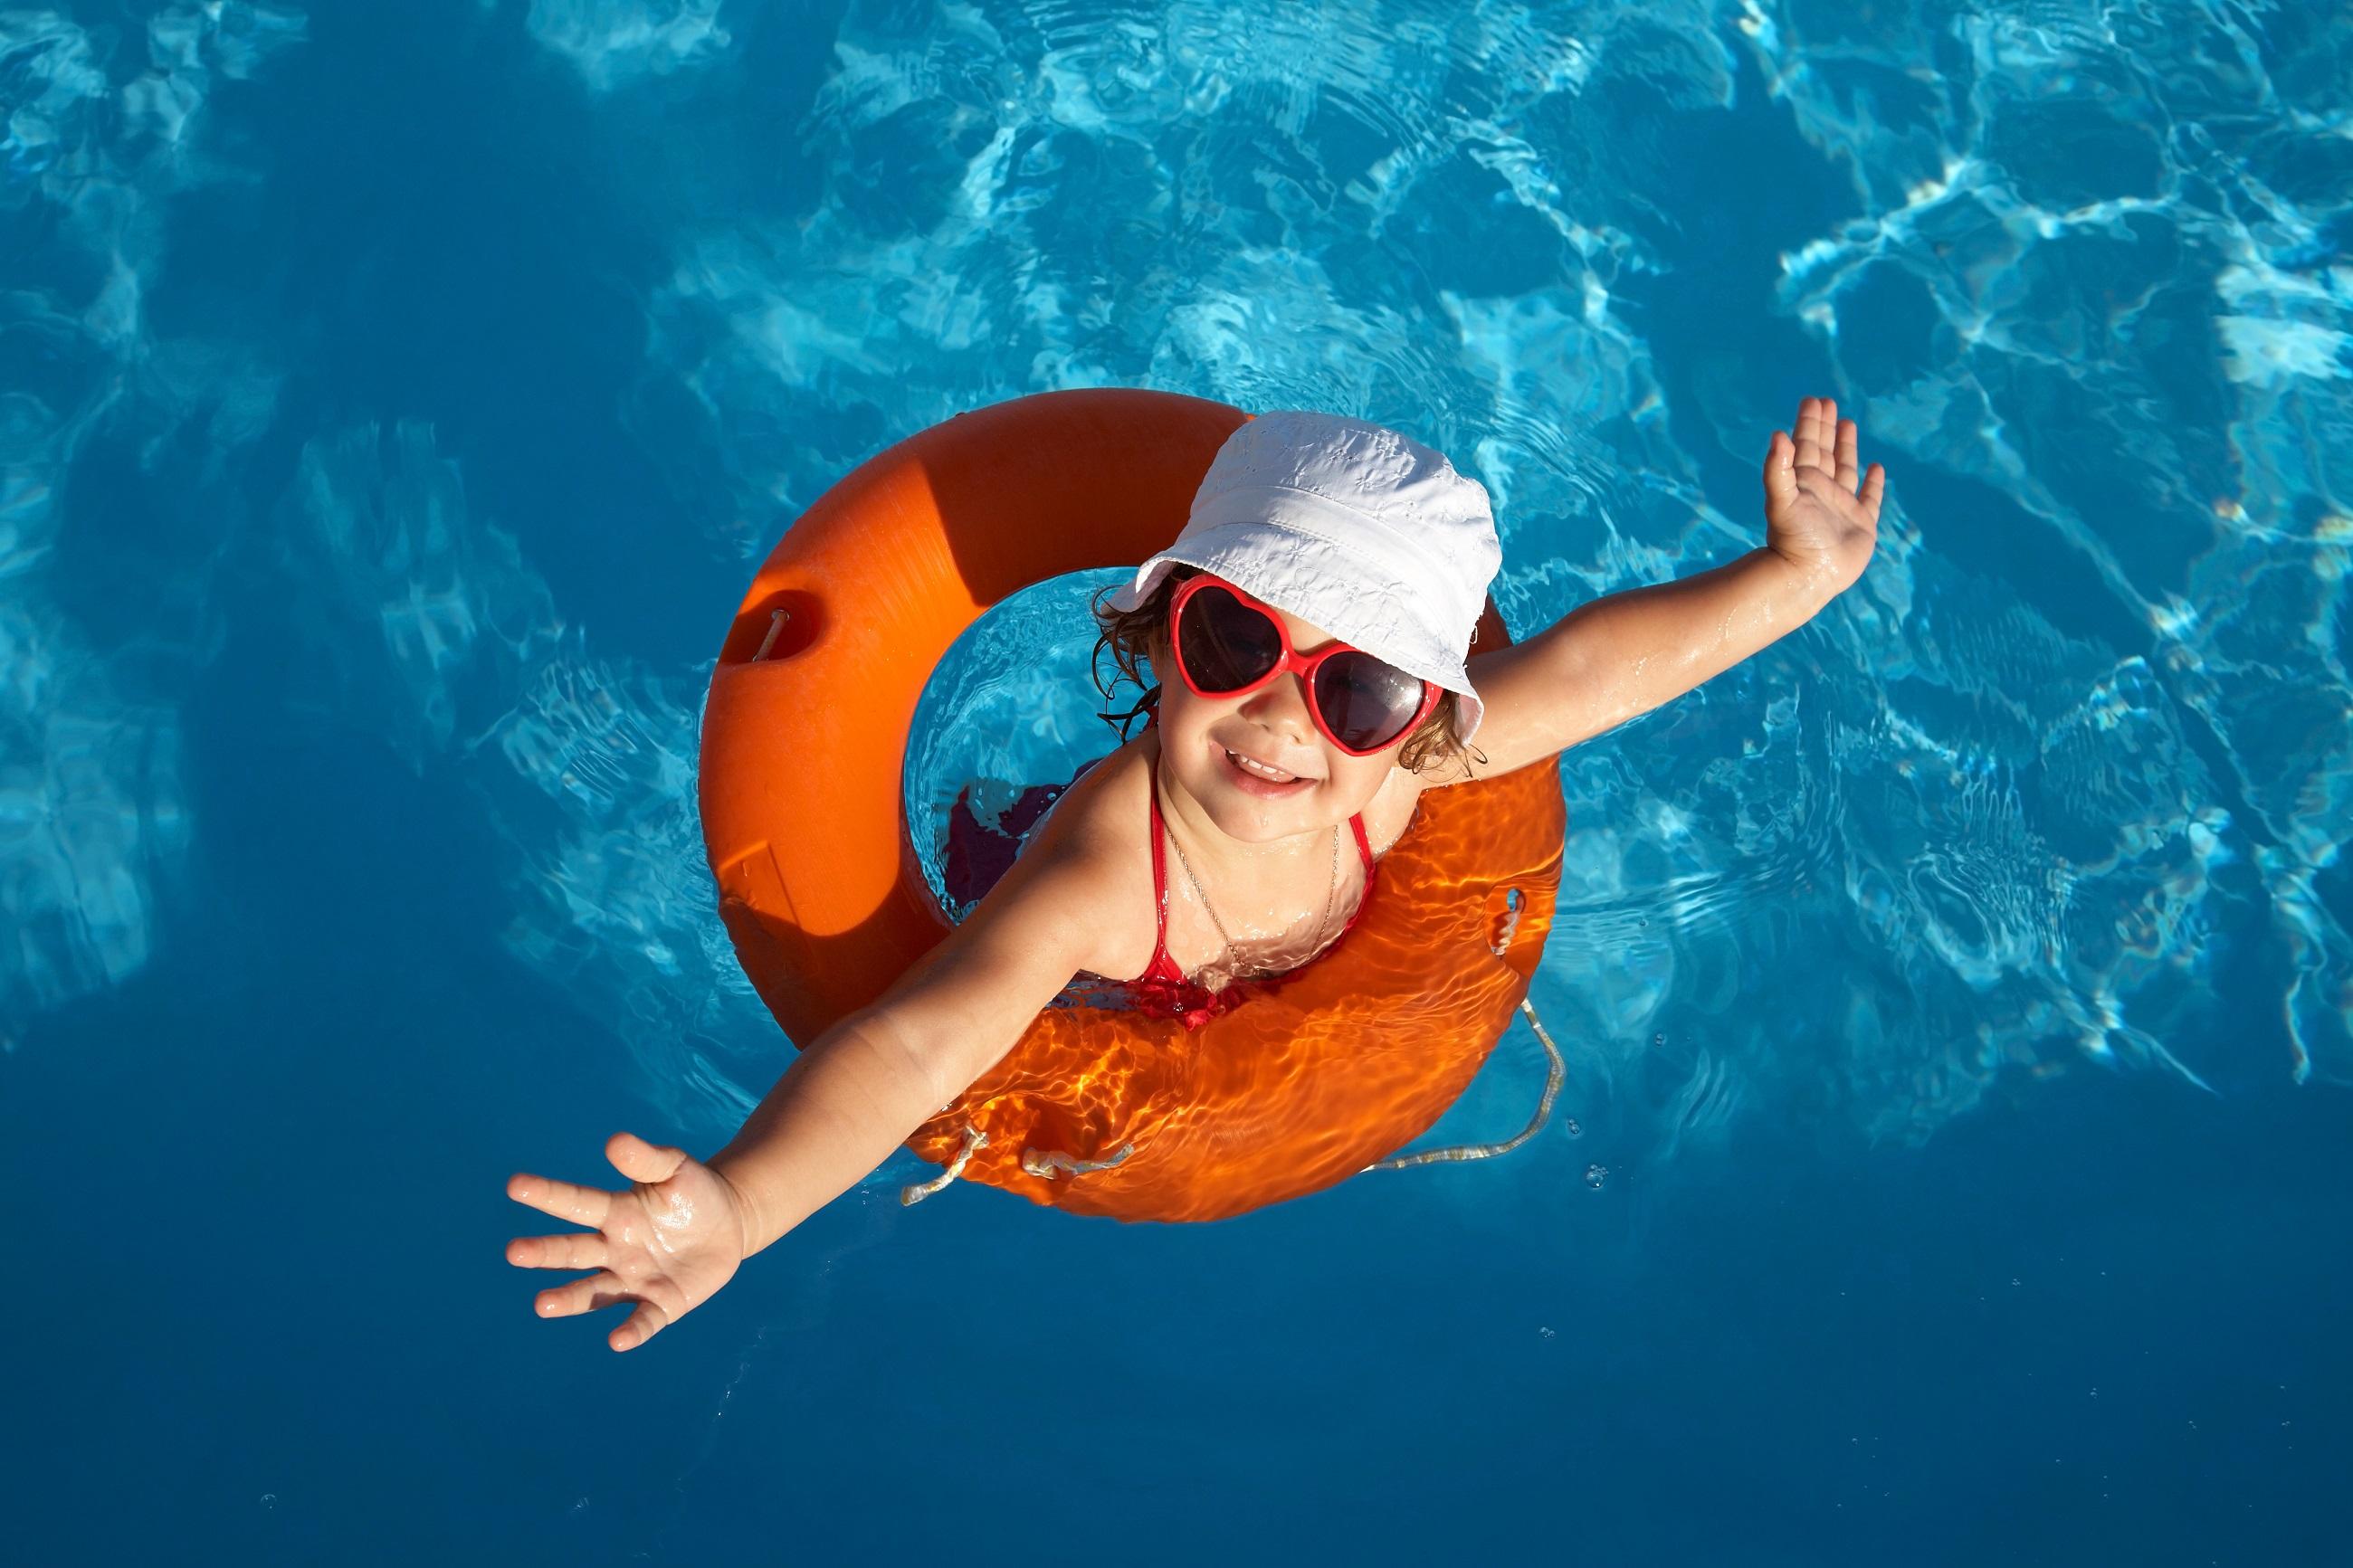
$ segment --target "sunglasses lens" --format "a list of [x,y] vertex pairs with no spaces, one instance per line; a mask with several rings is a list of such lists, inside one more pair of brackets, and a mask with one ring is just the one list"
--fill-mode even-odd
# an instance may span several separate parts
[[1177,652],[1193,683],[1206,692],[1224,692],[1240,689],[1266,674],[1279,660],[1282,650],[1281,629],[1269,616],[1244,605],[1222,587],[1211,586],[1201,589],[1187,602],[1181,622]]
[[1352,650],[1324,661],[1316,674],[1314,699],[1329,731],[1343,745],[1363,752],[1376,750],[1400,737],[1419,710],[1425,691],[1421,680],[1368,654]]

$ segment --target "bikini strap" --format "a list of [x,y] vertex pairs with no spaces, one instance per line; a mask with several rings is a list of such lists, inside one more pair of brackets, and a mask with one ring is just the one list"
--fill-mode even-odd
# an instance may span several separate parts
[[1145,972],[1147,975],[1160,964],[1166,950],[1166,930],[1168,904],[1165,861],[1165,826],[1157,798],[1156,765],[1147,775],[1147,789],[1151,808],[1151,853],[1156,925],[1155,946],[1153,958]]
[[1351,816],[1350,823],[1365,868],[1368,874],[1372,871],[1375,862],[1361,814]]

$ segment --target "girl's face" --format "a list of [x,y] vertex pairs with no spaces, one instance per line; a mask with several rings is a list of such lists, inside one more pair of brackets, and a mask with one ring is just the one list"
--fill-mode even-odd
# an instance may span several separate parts
[[[1248,843],[1264,843],[1329,827],[1366,808],[1392,770],[1405,737],[1370,756],[1355,757],[1327,742],[1309,714],[1308,695],[1297,675],[1286,671],[1264,687],[1238,699],[1194,695],[1176,671],[1164,625],[1147,651],[1162,690],[1157,710],[1164,764],[1171,776],[1228,837]],[[1297,652],[1309,656],[1337,638],[1287,612],[1276,610]],[[1287,782],[1250,768],[1250,763],[1292,777]]]

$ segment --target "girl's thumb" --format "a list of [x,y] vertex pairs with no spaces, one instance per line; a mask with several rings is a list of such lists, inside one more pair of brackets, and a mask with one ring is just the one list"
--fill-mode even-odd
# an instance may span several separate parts
[[607,1149],[607,1158],[617,1171],[633,1182],[657,1184],[675,1173],[687,1157],[681,1148],[654,1145],[630,1132],[621,1131],[610,1138]]

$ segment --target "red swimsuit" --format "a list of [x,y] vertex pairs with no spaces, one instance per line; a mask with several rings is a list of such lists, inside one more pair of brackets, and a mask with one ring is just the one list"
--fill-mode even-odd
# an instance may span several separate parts
[[[1116,1001],[1155,1016],[1180,1018],[1189,1030],[1229,1010],[1241,998],[1238,985],[1214,992],[1183,975],[1166,947],[1168,893],[1166,868],[1166,830],[1155,787],[1150,789],[1152,863],[1156,926],[1155,948],[1143,973],[1129,981],[1082,973],[1057,1000],[1057,1005]],[[944,872],[948,896],[967,909],[987,892],[1012,862],[1027,835],[1068,785],[1032,785],[1001,816],[999,827],[985,826],[970,810],[968,785],[952,807]],[[1360,813],[1349,821],[1366,871],[1365,900],[1369,899],[1377,868]],[[1344,938],[1364,911],[1361,900],[1341,933]],[[1076,770],[1071,784],[1101,760],[1095,758]]]

